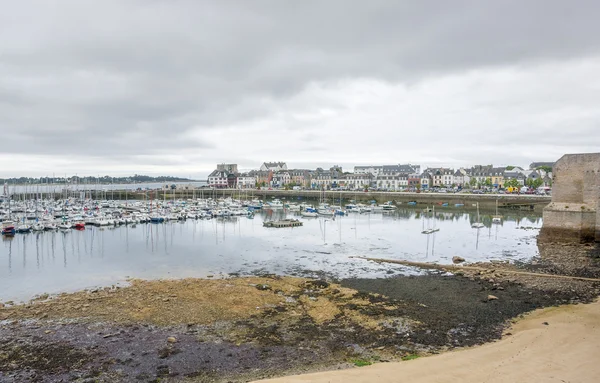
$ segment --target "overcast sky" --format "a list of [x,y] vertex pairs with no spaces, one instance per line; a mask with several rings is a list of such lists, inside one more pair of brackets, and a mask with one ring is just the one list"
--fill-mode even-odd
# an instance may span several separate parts
[[80,0],[0,1],[0,176],[64,174],[94,175],[165,174],[202,178],[220,162],[237,163],[244,169],[257,168],[264,161],[286,161],[291,168],[339,165],[348,170],[356,164],[416,163],[431,166],[506,165],[558,159],[564,152],[600,152],[600,2],[596,1],[350,1],[320,1]]

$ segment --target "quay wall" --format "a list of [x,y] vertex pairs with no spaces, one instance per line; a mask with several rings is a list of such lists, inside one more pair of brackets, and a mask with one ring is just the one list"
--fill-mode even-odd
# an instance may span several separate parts
[[478,203],[481,208],[495,208],[497,200],[499,208],[510,208],[528,210],[542,210],[552,199],[548,196],[500,194],[441,193],[418,193],[396,192],[367,192],[341,191],[324,191],[302,190],[296,191],[274,190],[265,190],[243,191],[226,189],[217,191],[218,196],[253,196],[260,199],[277,198],[288,200],[308,199],[317,201],[322,198],[328,202],[334,201],[338,204],[341,197],[343,203],[348,203],[352,200],[365,203],[373,200],[379,203],[391,201],[397,204],[402,203],[404,204],[413,201],[418,204],[429,205],[444,203],[451,205],[458,204],[464,204],[466,208]]
[[[96,200],[109,199],[122,200],[126,199],[135,200],[143,200],[147,199],[162,200],[185,199],[194,197],[213,198],[229,197],[247,199],[257,198],[265,200],[275,198],[297,202],[303,200],[318,201],[322,199],[328,203],[345,204],[351,201],[366,203],[373,201],[380,203],[391,201],[399,205],[413,201],[420,205],[432,205],[447,203],[451,206],[463,203],[467,209],[478,203],[481,209],[494,209],[497,203],[500,208],[541,211],[552,199],[548,196],[504,194],[437,193],[378,192],[332,191],[293,190],[223,189],[203,189],[172,190],[122,191],[117,190],[108,192],[92,191],[91,198]],[[42,194],[40,198],[60,198],[64,195]],[[89,193],[85,197],[90,198]]]
[[553,169],[553,193],[551,203],[543,209],[543,225],[540,235],[540,240],[549,241],[586,242],[600,241],[600,153],[588,153],[586,154],[567,154],[557,161]]

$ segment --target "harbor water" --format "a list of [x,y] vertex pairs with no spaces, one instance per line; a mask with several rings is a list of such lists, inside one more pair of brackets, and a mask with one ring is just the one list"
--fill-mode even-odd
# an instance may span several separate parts
[[[533,213],[505,213],[501,223],[491,223],[493,212],[481,212],[484,227],[476,229],[471,226],[477,219],[477,213],[456,208],[435,212],[435,217],[419,208],[400,208],[392,212],[363,214],[353,213],[346,216],[305,218],[283,209],[258,211],[252,219],[247,216],[206,219],[191,219],[154,224],[148,223],[107,228],[88,226],[83,230],[33,232],[2,238],[0,245],[0,301],[29,299],[38,294],[61,292],[124,283],[130,278],[156,279],[160,278],[215,277],[266,273],[333,278],[360,277],[384,277],[422,272],[412,268],[389,264],[379,264],[356,258],[360,256],[425,262],[452,263],[452,257],[458,255],[470,262],[489,260],[525,261],[537,255],[536,237],[542,224],[541,215]],[[263,221],[299,217],[304,226],[291,228],[263,228]],[[431,234],[422,234],[422,230],[434,227],[440,230]]]

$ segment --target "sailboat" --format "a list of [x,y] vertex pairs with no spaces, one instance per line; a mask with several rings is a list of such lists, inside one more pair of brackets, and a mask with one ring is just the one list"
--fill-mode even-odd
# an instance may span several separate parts
[[428,221],[428,228],[422,231],[422,234],[431,234],[440,230],[439,229],[435,227],[435,206],[432,206],[434,207],[430,210],[432,211],[433,225],[432,227],[429,227],[429,218]]
[[477,220],[476,222],[472,224],[472,228],[476,228],[477,229],[485,227],[485,226],[482,222],[481,224],[479,209],[479,204],[477,201]]
[[498,201],[496,198],[496,213],[492,218],[492,223],[501,223],[502,221],[502,217],[498,212]]
[[2,224],[1,230],[1,234],[7,236],[11,236],[15,234],[16,230],[14,223],[11,220],[11,200],[10,195],[8,191],[8,185],[5,183],[4,187],[5,191],[5,195],[7,196],[8,200],[8,220],[5,220]]

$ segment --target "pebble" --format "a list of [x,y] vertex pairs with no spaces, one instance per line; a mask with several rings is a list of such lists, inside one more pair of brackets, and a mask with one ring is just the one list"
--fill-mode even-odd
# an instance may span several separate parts
[[168,343],[176,343],[177,341],[178,340],[174,337],[168,337],[167,340]]
[[459,256],[454,256],[452,259],[453,263],[456,263],[454,264],[465,262],[465,259]]
[[487,298],[488,301],[494,300],[498,300],[498,297],[497,297],[493,295],[488,295]]

